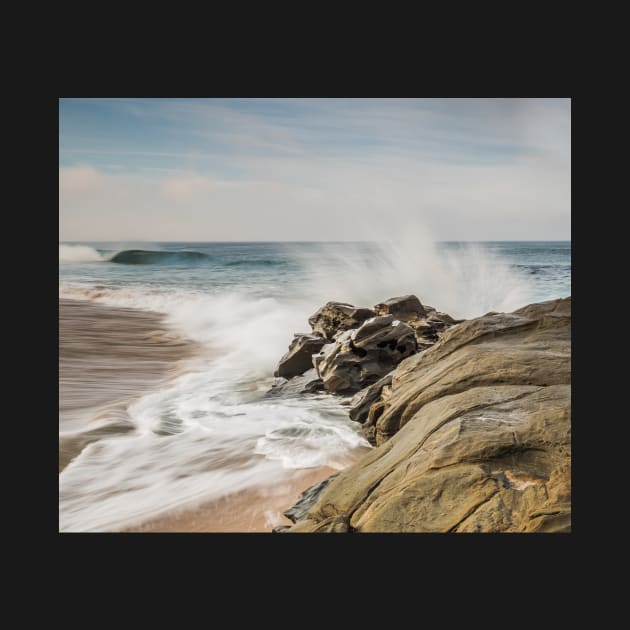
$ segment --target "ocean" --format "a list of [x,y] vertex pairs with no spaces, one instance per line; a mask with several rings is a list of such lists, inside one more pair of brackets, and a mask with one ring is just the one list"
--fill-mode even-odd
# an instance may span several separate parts
[[[402,242],[364,243],[59,243],[59,296],[69,308],[76,300],[86,305],[123,309],[100,334],[104,310],[82,310],[75,319],[87,332],[78,342],[70,325],[60,326],[60,349],[72,348],[72,361],[60,358],[60,444],[80,444],[75,457],[61,470],[59,480],[59,531],[123,531],[158,518],[198,509],[205,505],[221,505],[224,511],[240,509],[229,497],[273,497],[277,489],[316,470],[327,474],[346,467],[371,448],[347,414],[347,398],[322,393],[278,396],[269,394],[276,365],[297,332],[309,332],[308,317],[330,299],[368,307],[391,297],[413,293],[423,302],[458,319],[475,317],[490,311],[509,311],[531,303],[571,295],[571,242],[525,242],[437,243],[410,233]],[[244,531],[267,531],[282,522],[282,496],[251,508],[252,526],[242,526]],[[126,375],[133,366],[134,345],[124,338],[151,333],[152,353],[142,365],[155,367],[153,378]],[[168,354],[160,354],[160,345],[183,349],[169,365]],[[163,324],[148,318],[152,312],[163,318]],[[99,393],[84,402],[87,390]],[[118,355],[108,352],[116,344]]]

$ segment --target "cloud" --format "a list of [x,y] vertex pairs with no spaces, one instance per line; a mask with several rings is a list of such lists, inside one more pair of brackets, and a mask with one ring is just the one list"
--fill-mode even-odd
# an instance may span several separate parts
[[328,101],[246,102],[243,110],[219,101],[159,102],[148,107],[145,102],[113,102],[115,107],[130,108],[128,115],[158,122],[161,129],[177,128],[182,146],[122,147],[116,161],[124,165],[123,153],[145,153],[200,156],[159,166],[138,154],[126,169],[108,170],[88,164],[89,152],[83,164],[60,167],[60,233],[65,240],[147,239],[152,240],[349,240],[393,236],[421,223],[430,226],[437,238],[449,240],[538,239],[570,239],[570,111],[567,101],[460,101],[450,100],[332,102]]
[[161,191],[164,198],[177,202],[199,201],[207,196],[211,189],[212,184],[209,178],[194,174],[186,176],[172,176],[164,178],[160,183]]
[[94,167],[90,166],[79,166],[60,170],[60,187],[62,186],[66,194],[73,195],[87,193],[95,193],[103,189],[106,184],[106,177]]

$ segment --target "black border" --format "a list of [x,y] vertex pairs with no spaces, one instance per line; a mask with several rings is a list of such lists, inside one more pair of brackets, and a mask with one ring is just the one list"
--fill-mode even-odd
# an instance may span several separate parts
[[[447,567],[460,566],[465,557],[468,567],[467,582],[488,563],[499,563],[507,580],[512,570],[521,571],[528,565],[539,571],[543,579],[551,578],[559,562],[568,561],[576,552],[576,542],[586,531],[584,520],[587,511],[580,508],[584,477],[574,466],[573,533],[566,535],[538,534],[493,534],[452,536],[447,534],[374,534],[366,536],[306,536],[243,534],[153,534],[146,536],[131,534],[59,534],[58,529],[58,487],[51,487],[43,508],[38,506],[37,525],[55,540],[60,553],[73,555],[73,563],[94,555],[106,563],[121,561],[126,563],[153,558],[148,566],[157,566],[157,557],[175,559],[174,554],[182,554],[178,562],[191,562],[203,558],[204,563],[227,553],[235,563],[261,563],[261,570],[300,558],[302,562],[319,564],[337,559],[339,566],[330,565],[330,575],[363,581],[360,571],[364,563],[368,571],[370,562],[380,558],[393,571],[381,574],[387,579],[395,574],[395,569],[416,560],[419,573],[423,565],[432,567],[429,576],[448,572]],[[40,448],[39,461],[46,462],[45,487],[53,477],[52,470],[57,470],[57,447],[54,434],[57,430],[50,417],[53,406],[58,400],[58,346],[55,342],[58,326],[52,309],[58,306],[54,279],[46,275],[57,268],[57,253],[44,225],[52,219],[55,189],[58,196],[58,97],[49,97],[38,102],[39,136],[37,154],[42,163],[33,203],[43,210],[38,219],[37,237],[42,238],[46,261],[50,258],[43,273],[38,260],[36,282],[37,287],[36,304],[39,348],[44,349],[36,360],[47,367],[40,394],[31,394],[37,403],[43,402],[43,410],[27,422],[39,419],[36,438],[31,432],[29,442]],[[585,451],[579,447],[579,441],[587,439],[573,415],[573,461],[578,461]],[[572,211],[572,267],[578,263],[580,225]],[[584,389],[580,386],[572,388],[572,406],[586,422],[581,410],[584,402],[575,399]],[[575,368],[575,347],[582,354],[574,329],[572,337],[572,379],[578,378]],[[260,88],[236,89],[223,87],[223,94],[238,95],[260,92]],[[575,142],[576,118],[580,109],[573,98],[571,105],[572,117],[572,148]],[[84,94],[86,90],[72,85],[60,90],[64,97]],[[135,89],[98,89],[99,93],[133,93]],[[581,204],[572,178],[572,204]],[[579,280],[572,270],[572,285]],[[578,249],[573,243],[577,229]],[[290,567],[283,575],[290,580]],[[578,313],[581,307],[578,293],[577,305]],[[575,169],[574,153],[572,149],[572,164]]]

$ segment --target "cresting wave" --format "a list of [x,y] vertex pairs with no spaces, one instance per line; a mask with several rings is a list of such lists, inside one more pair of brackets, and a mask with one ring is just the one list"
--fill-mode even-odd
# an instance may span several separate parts
[[120,264],[138,265],[147,264],[174,264],[178,263],[187,264],[204,261],[210,259],[209,255],[195,251],[173,251],[130,249],[107,253],[101,252],[92,247],[81,245],[59,245],[59,262],[64,263],[91,262],[108,262]]
[[168,251],[131,249],[117,252],[107,259],[109,262],[121,264],[157,264],[190,263],[199,262],[209,259],[207,255],[200,252],[192,251]]

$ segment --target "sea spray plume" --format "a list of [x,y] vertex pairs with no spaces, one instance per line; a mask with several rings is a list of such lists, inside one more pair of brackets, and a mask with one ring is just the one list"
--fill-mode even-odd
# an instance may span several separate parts
[[95,249],[91,247],[83,245],[69,245],[59,244],[59,263],[92,262],[99,262],[104,260],[100,253]]
[[525,275],[512,268],[508,262],[483,250],[477,244],[436,244],[426,229],[413,227],[385,241],[357,243],[347,243],[342,247],[323,244],[315,248],[295,248],[294,255],[303,268],[305,277],[305,294],[313,302],[323,303],[329,300],[338,300],[361,306],[370,306],[390,297],[412,293],[418,295],[423,302],[459,318],[468,318],[481,315],[491,310],[509,311],[529,303],[533,290]]

